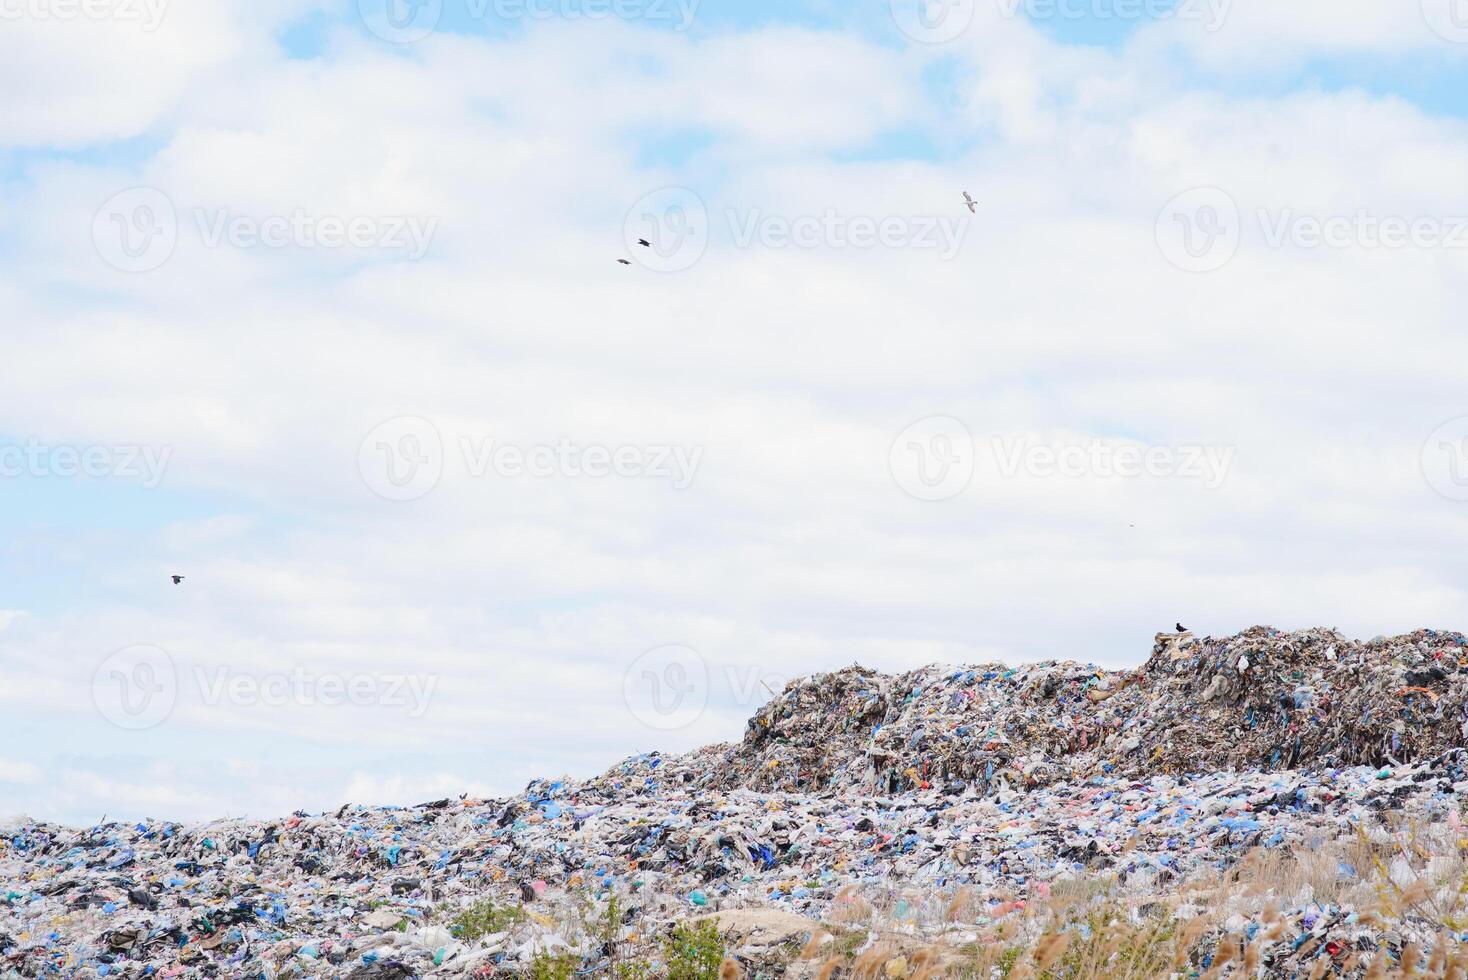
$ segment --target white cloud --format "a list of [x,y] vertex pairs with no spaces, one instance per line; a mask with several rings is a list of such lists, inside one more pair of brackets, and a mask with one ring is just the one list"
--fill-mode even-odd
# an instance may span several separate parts
[[353,773],[345,791],[344,800],[369,805],[391,804],[410,799],[422,802],[445,797],[456,797],[466,793],[476,797],[494,796],[493,790],[472,778],[448,773],[416,774],[408,776],[400,774],[364,773]]
[[1337,55],[1399,56],[1406,53],[1435,54],[1446,60],[1461,57],[1468,33],[1454,18],[1454,0],[1409,0],[1399,3],[1379,3],[1372,0],[1291,0],[1281,3],[1268,0],[1233,0],[1223,5],[1221,23],[1214,31],[1206,28],[1215,18],[1168,18],[1147,26],[1135,41],[1142,50],[1159,43],[1183,44],[1203,66],[1231,74],[1297,67],[1315,57]]
[[29,762],[0,758],[0,783],[33,784],[41,782],[43,774],[39,767]]
[[[0,279],[12,372],[0,388],[0,430],[43,440],[167,446],[173,454],[163,486],[133,505],[168,515],[79,540],[51,523],[34,532],[49,573],[88,584],[59,611],[0,618],[0,694],[36,734],[25,762],[58,775],[17,804],[82,820],[102,813],[204,816],[514,790],[531,776],[594,771],[628,752],[736,738],[768,680],[857,661],[891,669],[969,658],[1140,660],[1155,626],[1180,619],[1203,631],[1329,623],[1360,634],[1451,624],[1462,608],[1461,517],[1421,479],[1421,440],[1456,414],[1464,254],[1270,248],[1255,229],[1226,268],[1200,276],[1169,266],[1155,240],[1162,204],[1190,186],[1224,187],[1245,214],[1468,214],[1452,176],[1468,164],[1465,128],[1394,99],[1315,92],[1249,99],[1173,86],[1178,70],[1140,40],[1125,54],[1068,48],[1013,20],[975,30],[934,60],[837,35],[775,28],[704,38],[547,24],[506,42],[438,35],[404,56],[340,31],[327,60],[285,64],[268,41],[274,11],[240,34],[230,13],[184,15],[197,46],[152,68],[125,109],[79,109],[65,93],[0,122],[0,140],[82,142],[157,127],[163,147],[137,166],[39,164],[3,213],[18,247]],[[983,449],[995,438],[1211,445],[1236,453],[1225,483],[1212,491],[1187,480],[1002,477],[988,455],[966,493],[939,505],[906,497],[886,469],[895,434],[930,413],[963,418]],[[365,253],[206,247],[194,221],[201,209],[254,216],[419,214],[440,222],[431,250],[417,264]],[[457,451],[461,438],[533,444],[679,445],[703,451],[694,486],[680,491],[659,480],[473,477]],[[210,703],[190,684],[196,668],[270,677],[300,670],[428,675],[440,682],[421,718],[389,705]],[[734,247],[727,216],[801,217],[928,216],[968,222],[955,260],[917,249]],[[717,229],[704,259],[678,275],[618,267],[626,209],[663,183],[697,188]],[[127,276],[102,264],[89,234],[98,202],[138,182],[167,190],[182,220],[177,251],[157,271]],[[96,712],[89,685],[103,656],[132,643],[167,649],[187,682],[171,718],[155,731],[121,732]],[[360,442],[382,420],[408,414],[433,418],[451,450],[438,489],[406,505],[374,498],[357,469]],[[710,710],[684,732],[642,728],[623,701],[624,671],[643,650],[675,642],[697,649],[710,666]],[[896,128],[947,148],[939,161],[840,160]],[[639,158],[647,135],[705,134],[701,150]],[[929,98],[923,73],[947,58],[958,82],[951,101]],[[91,57],[79,39],[60,62]],[[982,201],[968,219],[961,189]]]
[[[278,58],[271,31],[308,6],[297,0],[259,4],[214,3],[201,5],[160,0],[131,0],[81,5],[28,0],[7,5],[0,38],[0,86],[15,95],[0,105],[0,145],[75,147],[142,135],[168,118],[188,91],[202,84],[218,85],[233,72],[246,73],[262,69]],[[79,15],[78,10],[105,12],[105,16]]]

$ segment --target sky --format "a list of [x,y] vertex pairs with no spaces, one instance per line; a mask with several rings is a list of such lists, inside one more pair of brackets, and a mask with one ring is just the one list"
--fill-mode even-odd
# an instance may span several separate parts
[[746,718],[792,677],[857,663],[891,672],[936,663],[1072,659],[1116,667],[1143,663],[1158,629],[1335,628],[1356,637],[1468,626],[1468,338],[1468,2],[1458,0],[225,0],[0,0],[0,529],[0,811],[84,825],[104,818],[213,819],[516,791],[533,777],[592,776],[631,754],[739,739]]

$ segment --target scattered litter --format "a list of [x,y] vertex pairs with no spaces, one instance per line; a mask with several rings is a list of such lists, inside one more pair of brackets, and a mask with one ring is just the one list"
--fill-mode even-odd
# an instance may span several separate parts
[[[866,896],[975,894],[960,928],[980,930],[1063,882],[1106,874],[1142,892],[1230,866],[1252,851],[1300,851],[1362,832],[1392,844],[1383,819],[1390,814],[1460,830],[1459,798],[1468,788],[1468,654],[1462,634],[1427,631],[1361,643],[1324,629],[1290,633],[1257,628],[1224,640],[1160,633],[1148,663],[1134,671],[1112,671],[1068,662],[929,668],[892,677],[856,667],[793,682],[751,719],[743,741],[677,756],[639,755],[590,780],[537,780],[511,800],[443,799],[407,808],[346,806],[332,813],[185,825],[159,820],[76,829],[15,818],[0,828],[0,967],[27,977],[347,977],[358,980],[521,972],[538,956],[570,956],[588,973],[605,966],[606,937],[584,923],[609,908],[625,909],[617,935],[635,937],[703,916],[719,922],[737,909],[779,912],[768,930],[747,929],[762,956],[781,942],[803,943]],[[1363,928],[1350,913],[1304,902],[1293,909],[1301,930],[1280,947],[1302,958],[1359,943]],[[921,898],[888,903],[896,927],[918,932],[932,926]],[[1393,880],[1413,878],[1423,861],[1401,849],[1386,867]],[[889,978],[916,972],[916,962],[893,954],[881,968]],[[790,925],[794,916],[810,922],[805,936]]]

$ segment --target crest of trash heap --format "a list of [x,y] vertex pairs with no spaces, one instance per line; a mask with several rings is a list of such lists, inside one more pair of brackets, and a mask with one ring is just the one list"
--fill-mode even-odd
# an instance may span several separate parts
[[1324,627],[1288,633],[1261,625],[1227,638],[1158,633],[1150,658],[1141,668],[1117,671],[1073,662],[926,668],[891,676],[857,666],[793,681],[750,720],[739,744],[714,746],[671,760],[665,776],[707,788],[869,795],[929,789],[954,793],[1028,789],[1101,774],[1129,778],[1238,769],[1326,768],[1399,763],[1436,754],[1468,742],[1468,653],[1462,633],[1427,630],[1359,642]]

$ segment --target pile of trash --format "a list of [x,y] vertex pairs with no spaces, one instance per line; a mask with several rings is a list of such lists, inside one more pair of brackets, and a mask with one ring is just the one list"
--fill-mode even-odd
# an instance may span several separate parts
[[[1067,882],[1105,880],[1140,896],[1157,896],[1258,853],[1307,854],[1360,839],[1368,857],[1328,861],[1332,887],[1344,894],[1379,865],[1394,883],[1441,878],[1446,858],[1407,844],[1403,826],[1447,827],[1456,841],[1467,780],[1462,635],[1427,631],[1359,644],[1322,629],[1290,634],[1259,628],[1222,641],[1164,634],[1142,669],[1117,672],[1059,662],[1025,667],[930,668],[890,678],[859,667],[795,682],[753,718],[743,742],[677,756],[639,755],[590,780],[537,780],[512,799],[442,799],[410,807],[345,806],[331,813],[186,825],[158,820],[71,828],[25,819],[0,828],[0,977],[343,977],[382,980],[434,975],[526,975],[549,955],[583,975],[608,975],[617,950],[658,950],[658,937],[691,918],[757,909],[806,918],[811,928],[794,946],[840,921],[856,956],[885,929],[981,945],[995,924]],[[1350,955],[1379,940],[1397,949],[1432,947],[1442,923],[1411,920],[1385,931],[1321,894],[1276,895],[1280,963]],[[1262,928],[1239,911],[1241,930]]]
[[1095,774],[1145,777],[1149,774],[1393,764],[1440,753],[1468,741],[1468,644],[1463,635],[1424,629],[1403,636],[1358,642],[1326,628],[1288,633],[1257,627],[1221,640],[1184,633],[1159,633],[1149,661],[1135,670],[1111,671],[1088,664],[1049,662],[1025,666],[930,667],[891,677],[858,667],[795,681],[751,719],[742,743],[699,753],[689,760],[695,785],[801,792],[888,793],[943,786],[957,794],[973,786],[1029,788]]

